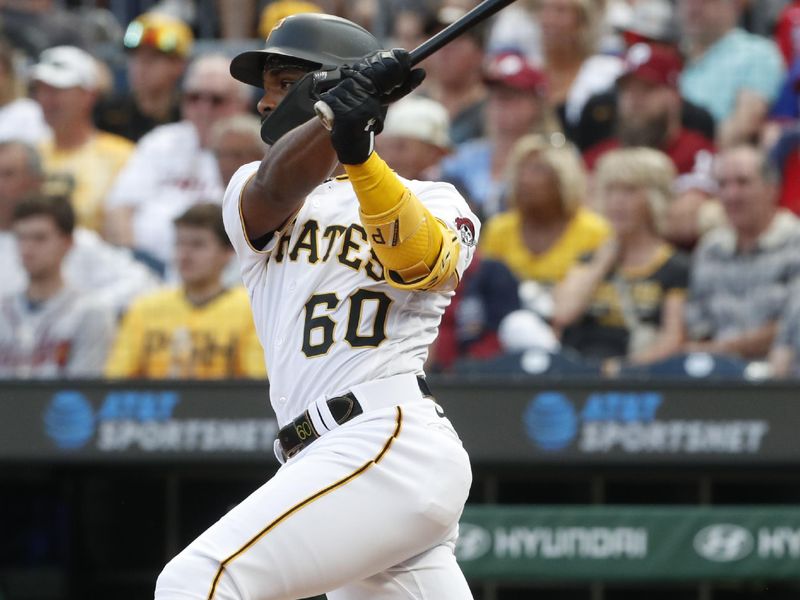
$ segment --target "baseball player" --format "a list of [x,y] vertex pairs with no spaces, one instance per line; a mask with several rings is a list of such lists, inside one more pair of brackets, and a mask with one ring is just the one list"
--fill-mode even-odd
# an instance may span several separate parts
[[[457,435],[430,393],[422,373],[427,351],[461,274],[470,262],[480,225],[462,197],[449,184],[402,180],[372,150],[387,104],[410,92],[424,77],[424,72],[410,69],[407,51],[382,51],[374,36],[350,21],[316,13],[287,17],[269,34],[265,50],[240,53],[230,65],[234,77],[265,89],[258,106],[268,130],[273,118],[294,119],[288,132],[274,142],[261,161],[243,166],[232,178],[223,201],[224,223],[237,253],[270,373],[270,399],[281,427],[275,453],[284,464],[271,479],[199,537],[165,567],[156,584],[156,600],[290,600],[327,593],[329,600],[469,599],[472,595],[453,555],[457,526],[472,480],[469,460]],[[310,113],[315,97],[297,93],[310,78],[337,66],[342,70],[340,82],[320,96],[335,117],[330,132]],[[340,162],[344,176],[330,178]]]

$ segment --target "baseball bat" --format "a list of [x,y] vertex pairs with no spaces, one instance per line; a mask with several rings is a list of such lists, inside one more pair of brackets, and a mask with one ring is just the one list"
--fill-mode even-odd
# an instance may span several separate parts
[[[485,0],[411,51],[409,55],[412,67],[416,65],[446,45],[469,29],[492,16],[502,9],[514,2],[516,0]],[[315,112],[327,130],[331,130],[333,125],[334,117],[333,113],[329,106],[320,100],[313,105]]]

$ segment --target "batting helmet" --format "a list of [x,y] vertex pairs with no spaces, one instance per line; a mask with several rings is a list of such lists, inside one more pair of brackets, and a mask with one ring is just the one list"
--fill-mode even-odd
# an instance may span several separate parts
[[309,74],[295,83],[290,91],[274,111],[267,115],[262,124],[262,140],[271,145],[287,132],[314,117],[313,107],[319,92],[335,84],[338,74],[337,68],[345,64],[351,64],[382,48],[377,39],[364,28],[343,18],[319,13],[302,13],[283,18],[271,31],[262,50],[244,52],[234,58],[230,66],[231,75],[238,80],[257,87],[263,87],[263,74],[266,63],[278,59],[285,65],[315,72],[322,71],[327,73]]
[[381,48],[380,43],[370,32],[358,25],[345,19],[331,15],[315,13],[301,13],[284,18],[272,30],[266,40],[266,47],[261,50],[243,52],[235,57],[229,69],[233,77],[241,81],[262,88],[264,66],[269,56],[274,55],[300,60],[309,70],[331,70],[344,64],[351,64]]

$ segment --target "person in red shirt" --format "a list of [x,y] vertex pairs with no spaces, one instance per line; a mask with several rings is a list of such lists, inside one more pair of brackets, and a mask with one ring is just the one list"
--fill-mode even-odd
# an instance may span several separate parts
[[625,58],[625,69],[617,81],[618,98],[616,135],[589,148],[583,156],[589,170],[606,151],[621,147],[645,146],[660,150],[669,156],[680,174],[691,172],[700,153],[714,153],[714,142],[698,131],[685,128],[681,120],[681,109],[682,101],[678,88],[678,80],[682,67],[682,60],[677,51],[666,46],[638,43],[630,47]]
[[774,38],[779,47],[787,65],[792,65],[797,58],[800,58],[800,0],[794,0],[785,6],[781,12],[776,23]]

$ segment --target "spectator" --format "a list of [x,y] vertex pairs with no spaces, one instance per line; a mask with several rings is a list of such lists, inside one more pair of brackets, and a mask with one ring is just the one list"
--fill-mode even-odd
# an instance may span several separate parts
[[94,377],[100,374],[113,333],[113,319],[110,309],[93,300],[90,294],[83,294],[65,285],[61,272],[61,265],[71,246],[75,215],[66,198],[36,196],[17,204],[13,214],[13,227],[22,263],[30,281],[24,291],[4,295],[0,300],[0,377],[35,378]]
[[175,220],[176,236],[176,260],[181,280],[181,286],[155,292],[136,299],[123,320],[106,367],[106,375],[113,378],[196,378],[207,379],[241,377],[263,378],[265,374],[262,350],[256,335],[246,292],[242,286],[225,289],[220,278],[234,251],[224,230],[220,205],[211,203],[203,203],[194,205]]
[[637,43],[662,44],[673,47],[677,44],[679,36],[678,25],[672,0],[636,0],[626,13],[624,21],[615,24],[623,39],[625,48],[629,48]]
[[[428,74],[422,88],[426,94],[447,108],[451,124],[450,137],[454,144],[460,144],[486,135],[485,126],[486,116],[487,92],[480,67],[484,61],[485,28],[479,25],[468,30],[427,59],[424,64]],[[451,6],[441,8],[436,14],[436,19],[426,33],[428,37],[443,29],[467,11]]]
[[775,28],[775,40],[783,56],[786,65],[792,65],[800,56],[800,0],[793,0],[788,2],[779,15]]
[[577,351],[590,360],[621,359],[636,363],[652,363],[678,352],[683,342],[683,313],[689,266],[688,257],[675,251],[661,236],[666,210],[671,199],[675,168],[665,154],[649,148],[630,148],[611,151],[600,160],[596,176],[598,199],[604,215],[613,226],[613,237],[596,251],[583,257],[582,262],[572,267],[566,278],[554,290],[553,326],[561,335],[562,344]]
[[617,82],[617,108],[618,116],[615,136],[590,148],[584,155],[587,167],[592,170],[596,162],[604,153],[615,148],[645,146],[663,151],[670,157],[679,173],[688,173],[692,171],[699,157],[711,155],[714,151],[713,141],[700,133],[683,127],[681,111],[682,103],[678,86],[678,79],[681,69],[681,59],[676,51],[667,47],[637,43],[629,49],[625,58],[625,69]]
[[685,350],[735,355],[747,359],[764,359],[774,342],[777,322],[785,308],[790,285],[800,274],[800,221],[790,212],[777,206],[778,175],[760,150],[747,146],[737,146],[723,152],[717,159],[715,174],[719,188],[719,197],[726,214],[728,225],[709,232],[702,240],[696,252],[692,265],[685,323],[688,341]]
[[27,91],[24,84],[17,75],[17,52],[6,40],[0,40],[0,141],[11,140],[15,139],[35,144],[42,142],[50,133],[39,104],[25,95]]
[[[63,264],[63,274],[68,285],[79,291],[92,294],[93,301],[107,304],[119,313],[126,307],[133,294],[155,286],[158,280],[145,266],[135,260],[128,250],[112,246],[103,240],[96,232],[77,226],[72,233],[72,243]],[[40,193],[44,189],[45,193],[58,193],[58,182],[54,185],[45,181],[39,155],[34,148],[20,141],[0,142],[0,270],[3,274],[3,291],[23,290],[27,284],[27,277],[17,249],[16,240],[12,231],[12,215],[17,206],[25,199]]]
[[403,178],[415,180],[433,180],[438,178],[437,170],[442,159],[450,153],[452,146],[449,136],[449,117],[447,111],[440,103],[424,97],[411,95],[400,100],[389,108],[382,133],[377,137],[375,143],[377,152]]
[[[381,21],[380,25],[386,28],[389,41],[388,46],[402,48],[411,50],[417,47],[430,37],[429,32],[434,31],[438,25],[434,12],[423,6],[417,6],[403,3],[402,0],[393,4],[397,5],[387,7],[380,13]],[[381,37],[376,31],[376,37]]]
[[769,160],[781,171],[781,185],[779,195],[779,205],[792,211],[796,214],[800,214],[800,123],[790,126],[784,127],[778,135],[777,141],[770,147]]
[[210,134],[210,146],[218,164],[222,185],[226,186],[235,172],[244,164],[262,159],[267,148],[261,137],[261,122],[259,118],[253,115],[242,114],[222,119],[215,123]]
[[535,8],[536,0],[524,0],[515,2],[497,14],[491,25],[486,46],[488,54],[497,54],[502,52],[517,51],[523,54],[532,62],[539,64],[543,63],[541,37],[541,30],[535,14]]
[[569,139],[573,139],[585,103],[593,95],[611,88],[622,69],[622,62],[618,57],[596,54],[596,45],[599,34],[598,26],[601,21],[601,4],[595,0],[541,0],[538,5],[537,14],[542,34],[542,44],[544,59],[544,70],[548,83],[549,101],[555,109],[565,133]]
[[484,256],[504,262],[520,281],[534,280],[549,289],[563,278],[579,257],[598,248],[608,237],[610,230],[608,223],[601,217],[583,206],[586,191],[584,170],[578,154],[570,145],[553,146],[541,135],[528,135],[519,140],[512,151],[508,167],[509,210],[497,215],[486,222],[482,231],[480,248]]
[[[630,10],[629,17],[618,24],[624,41],[624,53],[636,44],[645,43],[652,46],[677,52],[677,27],[672,0],[638,0]],[[617,85],[608,91],[594,95],[586,103],[582,111],[579,123],[574,135],[576,144],[583,152],[598,143],[614,136],[617,123]],[[683,127],[696,132],[711,140],[715,139],[715,126],[713,117],[707,110],[688,101],[682,97],[680,113]]]
[[776,99],[784,73],[783,61],[779,51],[772,41],[737,28],[743,3],[730,0],[678,0],[679,14],[689,61],[681,76],[680,87],[683,97],[710,110],[717,123],[717,142],[720,147],[756,140],[771,103]]
[[800,295],[800,285],[796,282],[790,293],[785,310],[780,319],[775,340],[768,356],[771,376],[778,378],[792,377],[797,378],[800,373]]
[[167,272],[172,258],[174,229],[172,220],[194,204],[200,202],[220,202],[223,190],[217,163],[209,144],[211,127],[220,119],[247,112],[251,97],[249,89],[230,75],[228,57],[210,54],[197,57],[189,67],[184,81],[181,109],[183,121],[157,127],[139,141],[133,156],[116,181],[108,199],[110,212],[109,235],[114,243],[133,248],[141,258],[163,272]]
[[10,40],[13,46],[22,50],[30,57],[36,57],[48,47],[67,45],[88,48],[92,40],[84,18],[74,11],[68,9],[55,0],[21,0],[13,3],[5,1],[2,8],[2,18],[0,22],[0,35]]
[[505,264],[496,260],[484,258],[477,252],[470,266],[465,272],[460,284],[459,292],[452,300],[442,318],[437,338],[430,350],[430,355],[427,365],[432,371],[448,371],[459,359],[489,359],[499,355],[503,350],[498,333],[500,325],[506,316],[520,308],[517,280]]
[[[263,7],[260,15],[258,25],[258,33],[259,37],[266,39],[274,27],[283,19],[294,14],[307,13],[311,12],[316,13],[323,12],[317,4],[300,0],[274,0]],[[231,4],[220,0],[220,5],[225,4]]]
[[178,121],[180,117],[179,81],[183,74],[193,45],[193,34],[187,24],[171,16],[153,12],[147,12],[134,19],[128,26],[123,39],[124,46],[127,51],[127,90],[102,100],[95,109],[95,122],[99,128],[135,141],[158,125]]
[[484,67],[484,79],[488,86],[489,94],[485,115],[486,125],[485,137],[460,144],[453,155],[445,159],[442,164],[442,175],[446,180],[463,182],[468,200],[484,216],[491,216],[503,208],[504,178],[509,153],[516,142],[527,133],[548,133],[556,130],[555,119],[547,102],[544,74],[521,55],[513,53],[505,53],[492,58]]
[[226,40],[230,39],[234,40],[251,39],[257,34],[253,25],[256,21],[257,7],[260,3],[256,0],[245,0],[233,3],[225,0],[216,0],[216,15],[218,22],[219,36]]
[[[212,128],[210,136],[211,141],[210,145],[217,162],[222,183],[226,186],[234,174],[242,165],[255,161],[260,161],[263,157],[267,147],[261,137],[261,122],[259,118],[253,115],[237,115],[218,120]],[[222,276],[222,282],[225,287],[233,287],[242,284],[241,271],[239,262],[233,253],[231,259]]]
[[663,238],[678,249],[687,252],[692,252],[703,235],[712,229],[725,223],[724,211],[717,197],[717,187],[712,171],[714,157],[707,155],[698,160],[693,172],[677,177],[673,189],[673,197],[667,208],[664,220]]
[[92,111],[98,97],[99,70],[95,59],[85,51],[73,46],[59,46],[43,51],[38,64],[33,67],[32,76],[34,97],[42,108],[45,120],[52,130],[53,136],[42,145],[41,153],[45,171],[50,175],[57,175],[69,182],[70,195],[79,225],[100,232],[104,219],[105,199],[113,181],[132,153],[133,145],[130,141],[110,133],[98,131],[92,122]]

